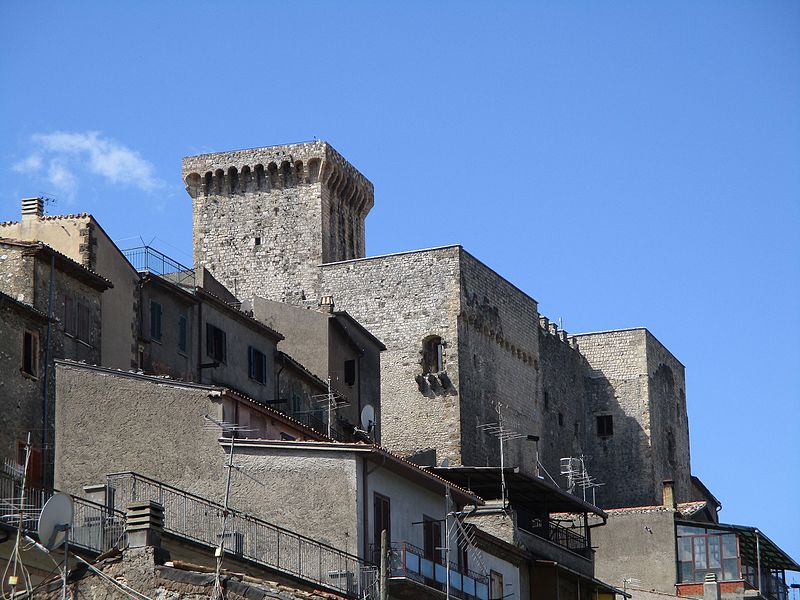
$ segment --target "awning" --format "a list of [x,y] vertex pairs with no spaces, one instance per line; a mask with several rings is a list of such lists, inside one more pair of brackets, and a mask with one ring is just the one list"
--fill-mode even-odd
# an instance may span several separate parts
[[[508,467],[503,470],[509,502],[514,506],[526,509],[534,514],[551,513],[591,513],[607,519],[606,513],[592,504],[563,490],[551,482],[521,473],[519,467]],[[501,468],[495,467],[455,466],[457,467],[427,467],[428,470],[476,494],[484,499],[501,499]]]

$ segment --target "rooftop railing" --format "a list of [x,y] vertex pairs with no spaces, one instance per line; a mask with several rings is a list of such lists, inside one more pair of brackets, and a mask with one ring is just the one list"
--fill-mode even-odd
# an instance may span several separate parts
[[[325,589],[354,598],[366,599],[377,597],[377,568],[360,558],[237,510],[228,509],[225,531],[225,550],[234,556],[317,585]],[[116,504],[125,504],[136,501],[153,500],[164,506],[164,531],[215,549],[221,540],[225,510],[223,506],[196,495],[131,472],[108,475],[107,482]]]
[[134,267],[139,272],[148,272],[162,277],[182,287],[195,287],[195,274],[194,270],[178,262],[150,246],[145,245],[124,250],[122,252],[125,257]]
[[[74,514],[72,526],[69,533],[69,544],[90,552],[102,553],[114,547],[125,547],[125,514],[119,511],[111,510],[104,506],[77,496],[71,496],[73,500]],[[5,473],[0,473],[0,523],[7,526],[16,527],[22,515],[22,530],[32,537],[37,537],[38,519],[45,504],[57,491],[33,486],[26,486],[25,501],[20,514],[20,504],[22,497],[22,487],[19,480]]]
[[566,527],[561,525],[559,521],[552,519],[532,519],[530,525],[525,527],[520,528],[534,535],[545,539],[557,545],[579,554],[585,555],[591,551],[588,539],[584,533],[584,527]]

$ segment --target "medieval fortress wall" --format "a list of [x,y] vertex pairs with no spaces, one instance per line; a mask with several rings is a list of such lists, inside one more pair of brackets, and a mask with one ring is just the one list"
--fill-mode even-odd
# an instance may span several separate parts
[[[505,462],[532,474],[536,469],[535,454],[557,482],[560,457],[591,454],[590,470],[604,485],[597,502],[606,506],[660,504],[663,479],[675,480],[678,501],[690,500],[688,431],[683,366],[645,329],[571,336],[539,314],[536,301],[458,246],[365,258],[364,221],[373,204],[373,185],[326,142],[312,142],[189,157],[183,161],[183,177],[193,202],[194,266],[204,266],[241,299],[256,297],[314,307],[324,295],[332,295],[337,307],[346,310],[388,346],[381,359],[382,443],[399,454],[424,456],[424,462],[476,465],[499,465],[499,441],[478,429],[479,425],[496,421],[498,403],[505,425],[525,436],[539,436],[538,444],[524,437],[507,443],[504,453]],[[426,350],[434,340],[442,353],[436,369],[426,368]],[[598,429],[603,419],[613,421],[613,434]]]

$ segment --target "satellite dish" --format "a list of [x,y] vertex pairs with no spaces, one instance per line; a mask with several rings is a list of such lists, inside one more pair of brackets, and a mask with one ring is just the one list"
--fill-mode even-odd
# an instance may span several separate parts
[[441,462],[441,467],[447,468],[448,466],[449,468],[449,460],[448,458],[444,458]]
[[51,551],[57,548],[65,542],[69,530],[73,522],[74,510],[72,498],[64,493],[57,493],[46,502],[42,510],[38,523],[38,532],[40,543]]
[[361,425],[362,429],[368,432],[372,431],[375,425],[375,412],[373,406],[368,404],[363,407],[361,414]]

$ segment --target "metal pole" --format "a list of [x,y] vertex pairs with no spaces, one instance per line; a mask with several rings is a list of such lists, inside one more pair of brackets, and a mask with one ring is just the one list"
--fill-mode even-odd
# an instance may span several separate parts
[[67,581],[68,571],[68,553],[69,541],[70,529],[67,527],[64,545],[64,554],[63,577],[62,596],[62,600],[66,600]]
[[380,550],[381,554],[380,561],[380,600],[388,600],[388,555],[389,551],[388,544],[388,531],[384,528],[381,532],[380,540],[381,546]]
[[757,564],[757,568],[758,572],[757,575],[758,591],[761,595],[761,588],[762,584],[761,577],[761,567],[760,544],[760,538],[758,530],[755,531],[756,537]]
[[41,475],[42,479],[41,484],[46,485],[48,478],[50,468],[49,451],[50,438],[49,433],[49,392],[51,345],[51,328],[53,316],[52,311],[54,279],[54,265],[55,255],[51,254],[50,274],[48,294],[47,323],[45,347],[44,375],[43,380],[43,401],[42,406],[43,410],[42,453],[42,458],[43,466]]

